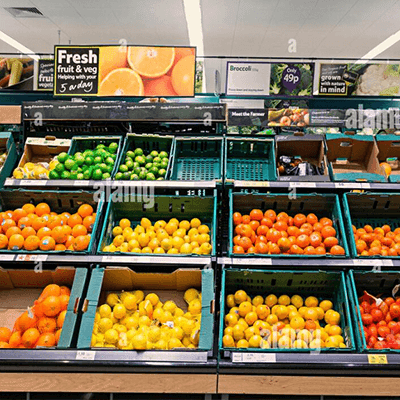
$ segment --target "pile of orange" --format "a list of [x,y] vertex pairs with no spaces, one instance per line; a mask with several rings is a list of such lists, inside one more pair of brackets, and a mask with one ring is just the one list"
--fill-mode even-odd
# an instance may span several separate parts
[[132,96],[194,96],[195,62],[195,52],[193,48],[165,47],[127,46],[112,47],[105,46],[100,48],[99,64],[100,72],[100,80],[98,94],[102,96],[113,96],[117,95]]
[[85,204],[81,205],[75,214],[71,214],[67,212],[59,214],[52,212],[47,203],[40,203],[35,205],[28,203],[21,208],[6,211],[0,213],[0,249],[6,249],[14,251],[22,250],[31,251],[39,250],[44,251],[63,251],[67,250],[80,251],[86,250],[89,245],[92,231],[96,217],[92,206]]
[[319,219],[316,215],[312,213],[305,215],[300,213],[292,217],[285,212],[281,212],[277,214],[274,210],[268,210],[264,213],[258,209],[253,209],[249,215],[243,215],[236,211],[233,215],[234,230],[233,247],[233,253],[238,254],[261,254],[322,255],[326,254],[339,255],[344,255],[346,250],[340,245],[336,235],[337,233],[330,218],[323,217]]
[[39,298],[35,301],[33,306],[19,316],[16,320],[12,331],[6,327],[0,327],[0,348],[24,348],[47,347],[52,347],[58,344],[67,311],[68,304],[70,296],[70,289],[65,286],[59,286],[55,284],[49,284],[42,292]]
[[384,225],[381,227],[374,228],[370,225],[366,225],[362,228],[356,228],[353,224],[352,226],[357,253],[357,254],[363,256],[379,255],[384,256],[400,256],[400,226],[393,231],[389,225]]

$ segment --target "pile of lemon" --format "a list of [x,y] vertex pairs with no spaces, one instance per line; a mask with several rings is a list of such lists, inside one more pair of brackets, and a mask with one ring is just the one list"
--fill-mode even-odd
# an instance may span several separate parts
[[18,167],[14,169],[13,174],[13,178],[18,179],[32,179],[34,180],[49,179],[49,172],[55,168],[58,163],[58,160],[53,160],[49,163],[44,162],[38,163],[27,162],[23,167]]
[[268,295],[265,299],[260,294],[251,299],[244,290],[239,290],[234,294],[228,295],[226,299],[227,306],[230,310],[225,316],[225,326],[223,340],[224,347],[249,348],[318,349],[325,348],[346,348],[340,325],[340,314],[333,309],[333,303],[329,300],[319,301],[316,297],[310,296],[305,299],[298,295],[289,296],[284,294],[279,297],[273,294]]
[[188,305],[186,312],[177,306],[175,302],[171,300],[161,302],[158,295],[154,293],[150,293],[145,296],[143,291],[139,290],[130,292],[126,291],[119,293],[111,293],[107,295],[106,303],[98,307],[95,317],[94,327],[91,342],[91,347],[100,347],[117,348],[123,350],[170,350],[176,348],[197,348],[199,343],[201,320],[201,295],[196,288],[189,288],[184,294],[184,299]]
[[199,218],[194,218],[190,221],[186,220],[179,221],[174,217],[167,222],[163,220],[158,220],[153,224],[148,218],[142,218],[140,224],[132,228],[129,219],[123,218],[119,222],[112,230],[113,239],[111,244],[102,248],[102,252],[125,252],[155,254],[190,254],[207,255],[211,254],[212,248],[209,227],[201,222]]

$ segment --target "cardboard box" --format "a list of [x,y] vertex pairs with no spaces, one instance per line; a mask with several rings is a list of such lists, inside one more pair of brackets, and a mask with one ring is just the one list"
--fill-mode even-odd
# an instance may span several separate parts
[[11,124],[20,125],[21,123],[21,106],[6,106],[2,105],[4,106],[0,106],[0,123],[3,124]]
[[0,132],[0,153],[7,152],[7,157],[5,162],[0,170],[0,187],[2,187],[5,179],[11,175],[16,162],[17,158],[16,146],[11,132]]
[[52,136],[47,136],[44,138],[27,138],[24,149],[24,152],[19,162],[18,167],[23,167],[27,162],[38,163],[43,162],[48,163],[57,155],[62,152],[68,152],[71,144],[71,140],[67,139],[57,139]]
[[398,133],[386,134],[382,133],[378,134],[375,138],[379,151],[378,160],[379,158],[379,163],[386,162],[391,166],[392,170],[390,175],[388,179],[390,183],[391,182],[400,182],[400,132]]
[[373,136],[367,135],[353,135],[345,134],[326,134],[327,148],[327,156],[333,181],[364,182],[386,182],[387,180],[384,170],[379,164],[378,156],[379,150],[377,145],[374,140]]
[[93,270],[88,288],[78,341],[77,348],[90,348],[96,310],[98,306],[105,303],[107,295],[112,292],[140,290],[144,291],[145,296],[152,292],[156,293],[162,302],[172,300],[186,312],[187,306],[183,298],[184,292],[191,287],[198,289],[202,294],[202,304],[200,338],[198,350],[211,350],[213,344],[214,278],[212,269],[178,269],[171,273],[137,273],[126,267],[98,267]]
[[324,137],[310,134],[297,134],[295,135],[286,135],[276,136],[276,156],[277,164],[278,166],[279,157],[284,155],[288,156],[297,157],[314,165],[320,167],[323,162],[324,174],[322,175],[293,176],[287,175],[281,175],[277,167],[277,172],[278,180],[283,181],[294,181],[315,182],[330,181],[327,159],[325,155]]
[[87,274],[87,269],[83,268],[65,267],[57,267],[53,270],[44,270],[39,273],[31,269],[5,269],[0,266],[0,326],[5,326],[12,330],[16,319],[29,307],[33,306],[35,300],[37,300],[44,288],[50,284],[55,284],[67,286],[71,289],[71,294],[63,327],[59,343],[57,348],[67,348],[71,347],[77,320],[77,305],[82,297]]

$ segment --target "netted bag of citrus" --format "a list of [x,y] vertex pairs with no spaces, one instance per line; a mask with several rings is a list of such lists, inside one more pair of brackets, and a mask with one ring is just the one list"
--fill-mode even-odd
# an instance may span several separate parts
[[102,252],[120,252],[164,254],[190,254],[207,255],[211,254],[212,249],[210,233],[209,227],[201,222],[199,218],[194,218],[190,221],[186,220],[179,221],[174,217],[167,222],[163,220],[158,220],[153,224],[148,218],[142,218],[140,224],[131,226],[131,222],[124,217],[112,230],[113,239],[111,244],[103,247]]
[[99,65],[100,79],[98,95],[103,96],[194,96],[195,65],[195,50],[191,48],[128,46],[108,47],[100,47]]
[[78,152],[73,155],[69,155],[65,152],[61,153],[57,156],[58,164],[49,172],[49,179],[60,179],[83,180],[106,180],[111,178],[111,176],[117,156],[118,145],[116,142],[112,142],[108,147],[103,144],[98,144],[94,150],[86,150],[83,152]]
[[195,288],[190,288],[184,294],[184,299],[187,304],[187,310],[178,307],[174,301],[169,300],[164,303],[160,301],[159,296],[155,293],[150,293],[145,296],[142,290],[131,291],[125,291],[121,293],[111,293],[107,295],[106,303],[97,308],[91,342],[91,347],[109,347],[124,350],[171,350],[177,348],[197,348],[199,343],[201,320],[201,294]]
[[58,344],[67,310],[70,296],[70,289],[65,286],[59,286],[55,284],[51,284],[46,286],[39,297],[29,309],[22,313],[16,320],[12,331],[7,327],[0,327],[0,348],[21,348],[52,347]]
[[164,151],[159,152],[154,150],[146,155],[141,148],[137,148],[133,151],[127,151],[124,162],[119,167],[119,171],[115,176],[115,180],[164,180],[166,175],[169,161],[169,154]]
[[268,210],[264,212],[258,209],[253,209],[249,215],[243,215],[237,211],[233,215],[234,232],[233,245],[233,253],[238,254],[266,254],[319,255],[331,254],[332,255],[345,255],[345,250],[339,243],[336,230],[333,226],[333,221],[329,218],[325,217],[319,218],[313,213],[306,215],[300,213],[290,217],[286,212],[281,212],[277,214],[274,210]]
[[224,319],[225,323],[224,335],[222,340],[224,347],[241,348],[260,348],[267,349],[271,348],[294,349],[346,348],[340,325],[340,313],[334,310],[332,301],[326,299],[319,301],[315,296],[309,296],[305,300],[299,295],[282,295],[278,297],[273,293],[265,297],[258,295],[252,298],[243,290],[239,290],[234,294],[229,294],[226,299],[226,306],[229,310]]
[[36,205],[28,203],[17,209],[3,212],[0,213],[0,249],[7,249],[13,251],[23,250],[30,251],[40,250],[45,251],[63,251],[67,250],[78,251],[83,251],[87,249],[90,243],[92,230],[96,219],[96,215],[91,205],[85,204],[81,205],[76,213],[72,214],[65,212],[58,214],[52,211],[48,204],[43,202]]

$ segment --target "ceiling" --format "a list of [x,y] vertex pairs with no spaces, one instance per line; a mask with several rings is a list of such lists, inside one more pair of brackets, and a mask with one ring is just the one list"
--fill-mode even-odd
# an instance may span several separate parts
[[[357,58],[362,56],[391,35],[400,30],[400,0],[201,0],[204,46],[205,56],[215,56],[314,57]],[[0,0],[0,30],[37,53],[52,53],[54,44],[117,44],[122,40],[132,44],[173,45],[190,45],[182,0]],[[47,18],[13,18],[3,7],[37,7]],[[378,58],[400,58],[400,41],[381,54]],[[12,47],[0,40],[0,53],[15,52]],[[296,39],[296,53],[288,53],[288,39]]]

